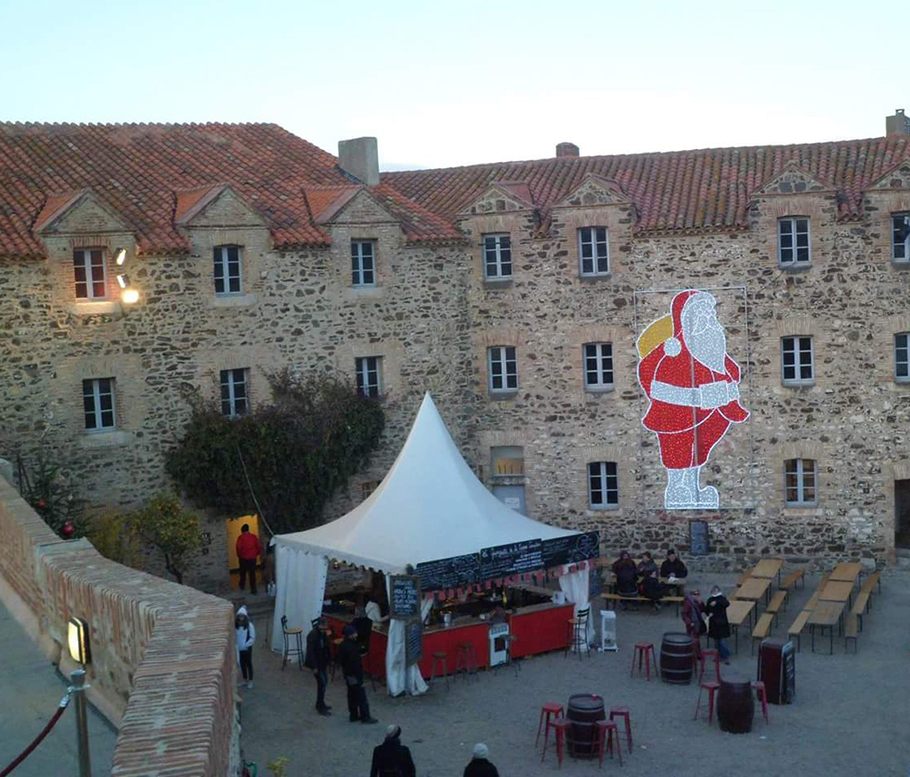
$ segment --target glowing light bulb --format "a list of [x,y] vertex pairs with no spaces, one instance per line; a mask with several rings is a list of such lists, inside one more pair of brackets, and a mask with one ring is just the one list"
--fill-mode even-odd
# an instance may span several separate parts
[[122,301],[126,304],[133,304],[137,302],[139,298],[139,292],[134,288],[125,288],[122,294]]

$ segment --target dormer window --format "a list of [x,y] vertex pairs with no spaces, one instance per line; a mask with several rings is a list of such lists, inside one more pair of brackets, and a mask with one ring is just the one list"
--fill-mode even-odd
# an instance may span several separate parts
[[606,227],[586,227],[578,229],[578,238],[580,273],[582,277],[592,277],[610,275],[609,263],[608,234]]
[[241,247],[236,245],[227,245],[214,247],[214,275],[216,295],[222,296],[242,293],[241,266]]
[[107,298],[107,292],[103,251],[99,249],[82,249],[74,251],[74,265],[75,295],[77,299],[86,300],[101,300]]
[[375,272],[375,242],[370,240],[353,240],[351,244],[352,286],[359,287],[371,287],[376,285]]
[[891,231],[892,259],[896,262],[910,262],[910,213],[897,213],[891,215]]
[[483,236],[484,271],[485,279],[492,281],[510,280],[512,276],[511,240],[509,234],[488,234]]
[[787,217],[778,220],[778,258],[780,266],[789,268],[800,267],[808,267],[810,262],[810,236],[809,219],[804,217]]

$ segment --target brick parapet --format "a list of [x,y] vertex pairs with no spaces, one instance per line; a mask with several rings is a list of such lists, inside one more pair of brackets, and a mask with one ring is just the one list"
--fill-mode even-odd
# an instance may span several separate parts
[[238,762],[234,702],[235,663],[233,609],[228,602],[117,564],[103,557],[85,540],[66,542],[56,536],[4,478],[0,477],[0,571],[11,610],[18,614],[48,657],[63,668],[69,661],[65,654],[66,624],[72,615],[88,621],[93,662],[87,667],[91,697],[119,728],[111,775],[118,777],[153,777],[167,775],[218,777],[231,774]]

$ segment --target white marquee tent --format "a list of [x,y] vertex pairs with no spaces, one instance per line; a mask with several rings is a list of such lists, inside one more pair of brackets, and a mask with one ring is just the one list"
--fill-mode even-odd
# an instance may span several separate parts
[[[477,552],[482,548],[539,538],[543,540],[575,534],[531,519],[505,506],[478,480],[461,455],[427,392],[401,452],[380,485],[363,503],[342,517],[311,530],[276,536],[277,593],[272,648],[280,650],[282,645],[281,616],[287,616],[289,625],[309,629],[309,623],[321,613],[329,558],[389,574],[404,574],[408,565]],[[427,689],[416,666],[405,672],[403,622],[391,621],[386,666],[389,694],[396,695],[402,692],[421,693]],[[588,606],[588,573],[585,569],[560,577],[561,586],[578,610]],[[424,616],[432,603],[424,602]]]

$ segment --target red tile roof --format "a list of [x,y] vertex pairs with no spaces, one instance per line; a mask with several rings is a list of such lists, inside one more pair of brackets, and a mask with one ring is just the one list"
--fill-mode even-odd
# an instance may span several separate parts
[[840,217],[846,220],[860,217],[862,191],[902,159],[910,158],[910,137],[894,137],[786,146],[761,146],[613,156],[562,157],[531,161],[488,164],[455,168],[384,173],[381,181],[448,221],[454,221],[458,213],[495,182],[524,182],[546,222],[547,210],[573,190],[589,172],[617,182],[636,207],[639,231],[653,233],[721,229],[743,229],[747,227],[747,208],[755,191],[780,173],[791,160],[823,182],[829,182],[838,189]]

